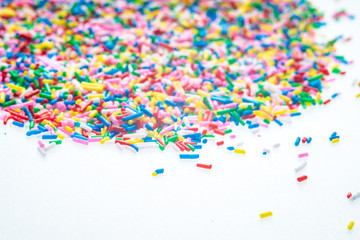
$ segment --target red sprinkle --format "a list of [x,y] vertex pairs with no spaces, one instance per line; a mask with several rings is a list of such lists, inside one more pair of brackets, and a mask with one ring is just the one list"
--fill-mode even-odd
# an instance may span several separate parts
[[352,193],[350,191],[347,195],[348,200],[352,195]]
[[224,141],[220,141],[215,144],[218,146],[220,146],[224,144]]
[[307,176],[305,175],[302,176],[297,178],[297,181],[300,182],[307,180]]
[[198,162],[197,167],[207,169],[211,169],[212,167],[211,163],[210,165],[203,164],[199,164]]
[[212,131],[214,131],[214,133],[215,133],[219,135],[220,135],[224,136],[225,134],[225,132],[220,131],[216,129]]
[[324,105],[328,104],[331,100],[332,99],[329,99],[323,102]]

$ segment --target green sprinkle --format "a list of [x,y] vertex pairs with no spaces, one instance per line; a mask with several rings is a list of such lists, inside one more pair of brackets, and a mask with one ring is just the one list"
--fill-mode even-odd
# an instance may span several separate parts
[[2,107],[7,107],[13,105],[17,104],[16,103],[16,101],[15,100],[11,100],[11,101],[4,102],[2,105]]

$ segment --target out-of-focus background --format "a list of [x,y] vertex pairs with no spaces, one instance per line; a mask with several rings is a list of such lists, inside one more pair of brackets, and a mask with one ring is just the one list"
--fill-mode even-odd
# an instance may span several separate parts
[[[336,46],[339,53],[355,63],[341,68],[348,73],[338,78],[323,95],[330,96],[337,92],[342,93],[328,105],[309,108],[299,117],[281,127],[274,125],[254,135],[247,129],[238,129],[238,136],[245,144],[246,155],[232,154],[224,147],[231,144],[230,139],[225,138],[225,146],[220,148],[212,141],[202,150],[199,160],[180,160],[177,152],[167,148],[165,152],[144,150],[136,154],[119,150],[112,144],[84,146],[67,141],[48,152],[45,158],[36,150],[36,139],[27,138],[23,129],[0,125],[0,240],[65,240],[172,239],[253,239],[300,240],[322,239],[333,240],[360,239],[360,199],[352,202],[346,198],[347,192],[360,193],[360,100],[354,96],[360,92],[358,84],[360,64],[360,0],[312,0],[315,6],[325,13],[326,27],[319,30],[319,37],[333,38],[339,35],[352,38],[350,42],[339,41]],[[354,20],[344,18],[336,22],[331,15],[342,9],[355,16]],[[297,136],[314,138],[311,144],[294,148],[294,142]],[[331,144],[328,138],[335,130],[340,136],[340,143]],[[213,169],[209,171],[196,168],[196,163],[213,164]],[[304,161],[308,161],[307,167],[298,174],[293,169]],[[150,174],[157,168],[165,168],[165,174],[154,177]],[[258,214],[271,210],[274,215],[266,219],[260,219]],[[308,160],[298,160],[297,153],[309,152]],[[301,175],[308,175],[308,181],[299,184],[295,179]],[[351,232],[346,229],[351,220],[356,224]],[[264,148],[272,150],[268,156],[261,155]],[[282,144],[277,150],[270,147],[276,143]]]

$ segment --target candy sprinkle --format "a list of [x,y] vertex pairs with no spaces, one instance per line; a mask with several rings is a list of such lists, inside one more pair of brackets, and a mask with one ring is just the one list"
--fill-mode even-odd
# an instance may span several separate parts
[[268,217],[273,216],[273,213],[270,211],[263,213],[260,214],[260,218],[264,218]]
[[[307,0],[249,1],[186,1],[186,5],[176,0],[163,1],[155,0],[150,2],[138,0],[130,1],[92,0],[67,1],[63,0],[33,1],[0,1],[0,117],[6,125],[10,120],[16,126],[28,129],[27,136],[41,135],[46,147],[38,149],[44,154],[53,146],[72,139],[73,143],[86,145],[112,143],[120,148],[136,152],[145,147],[156,147],[163,151],[169,144],[177,151],[194,152],[209,140],[230,134],[235,125],[256,132],[275,124],[281,126],[293,117],[301,115],[301,110],[317,104],[323,105],[322,93],[324,85],[329,81],[330,72],[344,74],[340,69],[340,64],[348,64],[345,58],[335,53],[335,44],[341,36],[326,42],[316,41],[316,30],[324,25],[323,16]],[[181,155],[180,159],[199,158],[196,154]],[[235,153],[245,154],[244,150],[234,149]],[[218,146],[223,145],[222,141],[216,140]]]
[[353,227],[355,223],[352,221],[348,224],[348,228],[347,226],[348,230],[352,230]]
[[307,180],[308,177],[305,175],[302,176],[297,178],[298,183],[299,182],[303,182],[303,181]]
[[197,166],[198,168],[211,169],[212,169],[212,165],[210,164],[211,165],[201,164],[198,163]]
[[163,174],[164,173],[164,169],[159,169],[155,170],[152,174],[152,176],[156,176],[160,174]]

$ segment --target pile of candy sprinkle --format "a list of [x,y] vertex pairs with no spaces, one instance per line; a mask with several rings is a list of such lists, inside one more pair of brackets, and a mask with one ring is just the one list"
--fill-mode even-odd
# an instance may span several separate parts
[[[81,0],[77,1],[61,0],[36,1],[32,0],[4,0],[0,5],[0,116],[4,124],[11,122],[15,126],[28,128],[27,136],[40,135],[39,148],[42,153],[66,139],[86,145],[92,142],[111,142],[134,151],[147,147],[158,147],[163,151],[168,144],[180,151],[193,152],[209,139],[231,133],[235,126],[256,130],[274,123],[281,126],[289,118],[300,115],[299,109],[323,103],[322,92],[327,83],[332,81],[330,74],[345,74],[338,65],[348,63],[343,57],[335,54],[335,44],[341,37],[322,43],[316,41],[316,29],[324,25],[323,16],[307,0],[206,1],[150,1],[137,0],[119,1]],[[245,154],[244,150],[230,148],[236,153]],[[196,154],[182,157],[196,158]]]

